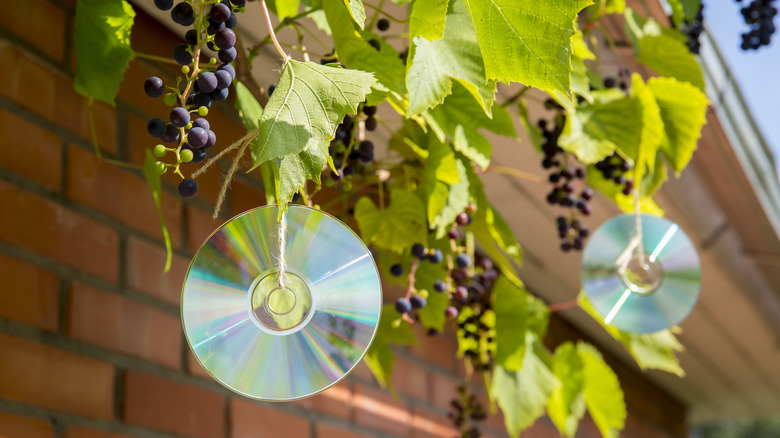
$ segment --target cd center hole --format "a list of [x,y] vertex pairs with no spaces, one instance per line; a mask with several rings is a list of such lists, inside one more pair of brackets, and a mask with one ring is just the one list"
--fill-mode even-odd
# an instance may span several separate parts
[[642,294],[651,292],[658,287],[662,279],[662,275],[661,270],[657,263],[649,260],[649,256],[645,254],[643,258],[636,254],[630,260],[623,273],[623,279],[626,284],[633,292]]
[[269,310],[276,314],[283,315],[289,313],[294,308],[296,301],[295,295],[291,290],[287,289],[276,289],[269,294],[267,301]]

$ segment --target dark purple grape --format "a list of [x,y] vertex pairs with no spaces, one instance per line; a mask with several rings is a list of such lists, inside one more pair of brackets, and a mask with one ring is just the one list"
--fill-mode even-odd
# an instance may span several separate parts
[[417,258],[420,259],[424,258],[426,255],[426,250],[425,246],[419,243],[417,243],[412,246],[411,251],[412,255]]
[[369,45],[371,45],[375,50],[379,51],[381,50],[381,46],[380,42],[376,39],[372,39],[368,41]]
[[458,225],[465,226],[470,224],[471,222],[471,218],[467,213],[463,212],[459,214],[458,214],[456,218],[456,221]]
[[563,187],[564,192],[569,193],[573,193],[575,189],[575,187],[573,183],[572,182],[568,182],[564,184]]
[[219,67],[218,71],[225,71],[229,73],[231,77],[231,81],[235,79],[235,75],[236,75],[235,69],[232,65],[228,64],[224,64]]
[[370,156],[374,157],[373,156],[374,150],[374,146],[373,142],[366,140],[362,142],[361,142],[358,148],[360,154],[365,157]]
[[195,20],[195,13],[193,8],[190,4],[185,2],[181,2],[176,5],[171,11],[171,17],[173,21],[181,25],[185,26],[189,26],[193,24]]
[[217,70],[214,74],[217,79],[217,89],[223,89],[228,88],[231,84],[233,79],[231,75],[228,71],[222,70]]
[[412,308],[412,305],[409,299],[403,298],[398,298],[395,303],[395,308],[398,313],[403,314],[411,312]]
[[436,249],[429,255],[428,256],[428,261],[432,263],[437,264],[442,262],[444,257],[442,252],[438,249]]
[[230,3],[236,7],[241,7],[245,6],[246,2],[246,0],[230,0]]
[[216,89],[218,84],[217,78],[214,73],[208,72],[201,72],[197,80],[198,87],[201,91],[206,93],[210,93]]
[[364,106],[363,108],[363,112],[365,115],[370,117],[375,115],[377,111],[377,108],[374,106]]
[[194,127],[187,133],[187,141],[193,149],[198,148],[204,147],[208,140],[208,130],[198,127]]
[[578,233],[580,237],[584,238],[588,237],[589,233],[589,229],[588,228],[583,226],[578,230]]
[[402,276],[404,272],[404,267],[400,264],[391,265],[390,272],[393,276],[398,277]]
[[192,163],[199,163],[203,161],[206,157],[206,153],[205,149],[200,148],[202,149],[193,149],[193,158]]
[[586,188],[582,191],[581,196],[582,198],[586,200],[590,200],[593,198],[594,194],[594,193],[593,189],[589,188]]
[[237,18],[235,14],[231,13],[230,17],[225,22],[225,27],[232,29],[237,25]]
[[567,241],[565,241],[561,243],[561,247],[560,245],[562,251],[567,252],[571,250],[572,248],[571,243]]
[[181,128],[187,125],[190,121],[190,114],[185,108],[181,107],[176,107],[171,111],[170,116],[170,120],[173,126]]
[[235,45],[236,41],[236,36],[233,30],[227,28],[223,28],[217,32],[214,36],[214,42],[217,47],[221,50],[226,50],[231,48]]
[[207,131],[208,136],[208,140],[206,144],[204,146],[205,150],[215,145],[216,141],[216,137],[215,133],[211,130]]
[[211,22],[210,21],[210,25],[207,28],[207,33],[210,35],[215,35],[217,32],[226,27],[225,23],[219,22],[221,23]]
[[387,18],[383,18],[379,20],[378,19],[377,26],[378,30],[383,31],[384,31],[388,30],[390,26],[390,22]]
[[181,45],[176,46],[173,52],[173,57],[175,61],[181,65],[188,65],[193,62],[193,58],[192,54],[188,50],[189,45],[183,44],[179,44]]
[[567,168],[562,171],[561,172],[561,176],[562,176],[567,179],[573,179],[575,174],[573,169],[569,168]]
[[453,306],[448,306],[445,310],[445,316],[450,319],[455,319],[458,317],[459,313],[457,308]]
[[180,134],[179,129],[169,123],[166,127],[166,132],[161,138],[161,140],[167,143],[173,143],[178,141]]
[[226,100],[229,94],[229,90],[230,89],[226,88],[224,89],[212,91],[209,95],[213,102],[220,102]]
[[159,138],[163,137],[167,133],[167,128],[165,123],[162,119],[156,118],[150,119],[147,125],[147,129],[149,133],[152,137]]
[[409,300],[412,307],[412,308],[416,309],[420,309],[424,307],[425,307],[426,303],[425,299],[418,295],[412,295]]
[[457,230],[453,229],[452,229],[448,231],[448,238],[452,240],[455,240],[459,238],[459,234]]
[[210,129],[210,125],[207,119],[203,118],[198,118],[193,120],[192,121],[193,127],[197,127],[206,130]]
[[464,268],[468,267],[471,263],[470,257],[466,254],[461,253],[463,254],[458,254],[458,255],[455,260],[455,264],[460,268]]
[[192,104],[198,108],[202,107],[211,108],[212,100],[209,94],[203,93],[198,93],[193,96],[193,100]]
[[586,172],[584,168],[580,167],[575,170],[575,176],[580,179],[584,179],[586,175]]
[[232,47],[227,49],[221,50],[219,50],[218,55],[219,60],[224,63],[228,63],[232,62],[235,58],[237,54],[237,52],[235,48]]
[[198,34],[196,30],[194,29],[190,29],[190,30],[186,32],[184,37],[185,41],[188,45],[193,46],[197,45]]
[[267,93],[270,98],[273,94],[278,84],[274,83],[268,86]]
[[157,8],[163,11],[167,11],[173,7],[173,0],[154,0],[154,3]]
[[221,3],[217,3],[212,6],[210,12],[210,19],[218,23],[223,23],[229,19],[232,13],[229,7]]
[[196,181],[192,179],[187,178],[187,179],[182,180],[178,187],[178,190],[181,196],[185,198],[189,198],[195,195],[198,191],[198,186]]
[[467,288],[463,286],[458,286],[455,291],[455,298],[460,301],[466,301],[468,298],[469,293]]
[[582,208],[580,209],[581,213],[586,216],[589,216],[591,213],[592,215],[592,209],[591,205],[587,204]]
[[365,129],[368,131],[374,131],[378,127],[378,123],[375,117],[369,117],[364,121]]
[[365,164],[370,163],[374,160],[374,155],[372,154],[368,155],[364,155],[360,154],[359,158],[360,162]]
[[445,282],[441,280],[436,280],[433,286],[434,290],[437,292],[442,292],[446,291],[447,287],[446,282]]
[[149,97],[154,98],[160,97],[163,93],[165,88],[162,79],[156,76],[152,76],[147,79],[144,84],[144,88],[145,92]]

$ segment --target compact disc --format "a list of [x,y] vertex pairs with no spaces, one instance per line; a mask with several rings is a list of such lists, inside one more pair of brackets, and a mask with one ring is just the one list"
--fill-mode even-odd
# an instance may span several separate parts
[[636,238],[636,216],[626,215],[611,219],[595,231],[587,245],[583,254],[582,271],[583,287],[590,302],[606,323],[628,332],[641,333],[650,333],[668,328],[681,322],[693,308],[699,295],[701,278],[700,262],[695,247],[687,236],[677,225],[663,218],[641,214],[641,239]]
[[286,401],[310,396],[338,382],[361,360],[375,335],[380,315],[382,298],[380,277],[375,263],[367,247],[353,231],[337,219],[323,212],[305,207],[290,205],[285,217],[286,225],[283,254],[286,267],[284,288],[278,286],[280,245],[277,206],[260,207],[236,216],[216,230],[198,250],[189,268],[183,287],[181,310],[185,335],[194,354],[203,367],[218,381],[233,391],[252,398],[269,401]]

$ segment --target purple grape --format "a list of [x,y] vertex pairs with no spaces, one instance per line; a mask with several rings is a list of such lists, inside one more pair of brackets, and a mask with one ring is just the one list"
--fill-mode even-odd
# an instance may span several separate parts
[[229,89],[225,88],[226,89],[216,90],[214,91],[209,94],[210,98],[215,102],[219,102],[223,101],[227,98],[229,93]]
[[229,7],[221,3],[217,3],[212,6],[210,12],[210,17],[213,21],[218,23],[222,23],[228,20],[232,13]]
[[217,47],[221,50],[226,50],[231,48],[235,45],[236,41],[236,36],[233,30],[227,28],[223,28],[216,33],[214,37],[214,42]]
[[450,319],[455,319],[458,317],[459,313],[457,308],[453,306],[448,306],[445,311],[445,316]]
[[397,312],[403,314],[411,312],[412,308],[412,305],[409,299],[404,298],[400,298],[396,300],[395,304],[395,308]]
[[461,253],[463,254],[458,254],[458,255],[455,260],[455,264],[460,268],[464,268],[468,267],[471,263],[470,257],[466,254]]
[[181,196],[185,198],[189,198],[195,195],[198,191],[198,186],[196,181],[192,179],[187,178],[187,179],[182,180],[178,187],[178,190]]
[[163,11],[167,11],[173,7],[173,0],[154,0],[154,3],[157,8]]
[[173,126],[181,128],[187,125],[190,121],[190,114],[185,108],[181,107],[176,107],[171,111],[170,116],[170,120]]
[[167,128],[165,123],[162,119],[156,118],[150,119],[147,125],[147,129],[150,135],[156,138],[160,138],[164,136],[167,132]]
[[216,89],[218,84],[217,77],[213,73],[209,72],[203,72],[202,74],[201,72],[197,81],[198,87],[201,91],[206,93],[210,93]]
[[193,158],[192,163],[198,163],[202,162],[205,158],[206,157],[206,153],[205,149],[200,148],[202,149],[193,149]]
[[375,117],[368,117],[365,121],[365,129],[368,131],[374,131],[378,127],[378,123]]
[[180,136],[179,129],[169,123],[166,127],[166,132],[161,138],[161,140],[167,143],[173,143],[178,141]]
[[412,246],[411,251],[412,255],[417,258],[421,259],[425,258],[426,254],[426,250],[425,246],[419,243],[417,243]]
[[206,149],[212,147],[216,142],[216,136],[215,134],[212,130],[207,130],[208,139],[207,143],[204,145],[204,149]]
[[186,32],[184,37],[185,41],[188,45],[194,46],[197,45],[198,34],[196,30],[194,29],[190,29],[190,30]]
[[211,22],[207,29],[207,33],[210,35],[214,35],[219,31],[225,28],[225,23],[219,22],[221,23]]
[[441,263],[444,257],[443,254],[440,249],[435,249],[433,253],[428,256],[428,259],[430,263],[436,264]]
[[147,79],[144,84],[144,88],[145,92],[149,97],[154,98],[160,97],[164,91],[164,83],[159,77],[153,76]]
[[175,61],[181,65],[188,65],[193,62],[193,58],[192,54],[188,50],[189,45],[183,44],[179,44],[181,45],[176,46],[173,52],[173,57]]
[[237,54],[237,52],[235,48],[231,47],[223,50],[219,50],[218,55],[219,60],[223,62],[224,63],[228,63],[232,62],[235,58]]
[[235,6],[237,7],[241,7],[245,6],[246,2],[246,0],[230,0],[230,3]]
[[471,221],[471,220],[470,216],[466,213],[464,212],[459,214],[456,218],[456,221],[458,225],[464,226],[468,225]]
[[187,133],[187,141],[193,149],[202,148],[208,141],[208,130],[198,127],[194,127]]
[[225,22],[225,26],[228,28],[233,29],[237,24],[237,19],[236,15],[231,13],[230,17]]
[[366,141],[361,142],[358,148],[360,155],[364,157],[373,156],[374,150],[374,143],[368,140],[364,140]]
[[468,297],[468,290],[466,287],[462,286],[458,286],[455,291],[455,298],[460,301],[466,301]]
[[436,292],[442,292],[446,291],[447,286],[445,282],[441,280],[436,280],[433,287]]
[[207,119],[203,118],[198,118],[193,120],[192,119],[193,128],[196,127],[206,130],[210,129],[210,125]]
[[267,92],[267,93],[270,98],[273,94],[277,86],[277,84],[275,83],[273,84],[272,84],[268,87]]
[[398,277],[402,276],[404,272],[404,270],[403,266],[399,264],[396,264],[392,266],[391,265],[390,272],[393,276]]
[[412,295],[409,300],[411,305],[413,309],[420,309],[426,306],[426,300],[418,295]]
[[195,20],[195,14],[194,10],[191,5],[185,2],[181,2],[174,7],[171,11],[171,17],[173,21],[183,26],[189,26],[193,24]]
[[209,94],[203,93],[199,93],[194,95],[193,102],[194,106],[198,107],[198,108],[202,107],[211,108],[212,100]]
[[225,71],[229,73],[231,78],[231,81],[235,79],[235,75],[236,75],[235,69],[232,65],[228,64],[224,64],[219,67],[218,71]]
[[217,89],[224,89],[228,88],[231,84],[233,79],[231,75],[228,71],[222,70],[217,70],[214,74],[217,80]]

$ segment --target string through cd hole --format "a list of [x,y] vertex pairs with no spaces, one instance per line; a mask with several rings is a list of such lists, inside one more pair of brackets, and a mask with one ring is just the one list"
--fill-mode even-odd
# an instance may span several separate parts
[[288,288],[281,289],[277,288],[268,295],[266,301],[266,307],[270,314],[285,315],[289,313],[294,309],[296,302],[296,294]]
[[624,284],[633,292],[639,294],[649,294],[656,290],[659,286],[663,278],[661,266],[648,255],[643,253],[634,253],[631,258],[619,271]]

